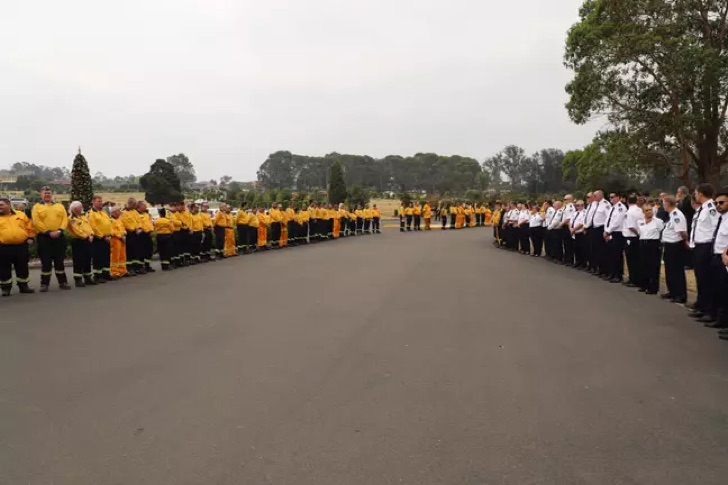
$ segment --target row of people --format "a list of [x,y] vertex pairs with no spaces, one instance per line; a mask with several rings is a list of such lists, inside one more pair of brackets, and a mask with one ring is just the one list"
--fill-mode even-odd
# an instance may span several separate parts
[[[68,213],[63,205],[54,201],[52,191],[46,187],[41,192],[42,201],[34,206],[30,220],[23,211],[14,211],[8,199],[0,199],[0,289],[4,297],[11,293],[13,270],[20,293],[34,293],[29,284],[29,246],[36,243],[41,265],[41,292],[47,292],[54,272],[61,289],[70,290],[65,268],[65,259],[70,239],[75,286],[82,287],[155,272],[151,264],[155,242],[163,271],[270,248],[278,248],[351,236],[380,233],[380,214],[377,208],[359,207],[350,211],[342,204],[335,210],[331,205],[312,203],[308,209],[300,210],[292,206],[285,210],[275,203],[267,212],[263,208],[241,209],[234,217],[230,205],[223,204],[212,219],[207,204],[171,204],[169,209],[159,209],[159,217],[153,220],[144,201],[130,199],[123,210],[117,206],[106,206],[99,195],[93,198],[91,210],[84,214],[81,202],[71,202]],[[65,230],[70,236],[67,241]]]
[[443,204],[433,211],[429,203],[422,205],[418,202],[402,204],[398,211],[400,222],[400,232],[422,231],[422,221],[424,221],[424,230],[431,230],[433,214],[440,221],[442,230],[448,230],[448,220],[450,224],[449,229],[460,229],[468,227],[482,227],[491,224],[492,210],[487,206],[476,203],[472,204],[456,203]]
[[[692,260],[698,293],[696,301],[687,307],[691,310],[690,315],[709,328],[719,328],[721,339],[728,339],[728,204],[728,192],[716,193],[710,184],[700,184],[688,201],[695,213],[690,221],[678,207],[686,202],[687,190],[680,190],[676,196],[661,195],[661,204],[657,204],[638,194],[631,194],[625,198],[613,192],[607,201],[600,190],[589,193],[585,201],[575,200],[568,194],[563,201],[547,201],[540,207],[533,204],[508,204],[498,209],[499,226],[495,234],[498,246],[539,258],[544,250],[545,257],[552,262],[581,269],[613,283],[621,283],[650,295],[659,293],[661,268],[663,261],[667,291],[659,295],[664,299],[683,304],[687,303],[686,262]],[[625,261],[628,273],[626,280],[624,273]]]

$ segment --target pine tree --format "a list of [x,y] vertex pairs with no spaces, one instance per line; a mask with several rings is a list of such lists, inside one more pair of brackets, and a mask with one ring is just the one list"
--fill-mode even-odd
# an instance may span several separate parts
[[140,183],[145,192],[145,198],[147,202],[154,205],[161,204],[166,204],[183,201],[184,197],[182,193],[180,179],[176,173],[173,165],[163,159],[157,159],[151,166],[149,172],[140,178]]
[[329,175],[329,184],[328,197],[329,203],[334,204],[343,203],[347,198],[347,190],[344,178],[342,166],[338,160],[333,162],[330,168]]
[[80,148],[73,162],[71,176],[71,201],[81,201],[85,210],[89,210],[92,204],[93,192],[92,180],[87,162],[85,158],[81,153]]

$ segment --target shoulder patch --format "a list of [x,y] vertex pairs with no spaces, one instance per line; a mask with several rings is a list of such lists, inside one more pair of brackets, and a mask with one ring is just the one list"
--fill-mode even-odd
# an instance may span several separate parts
[[680,223],[680,219],[677,217],[674,218],[675,223]]
[[711,209],[710,211],[710,215],[713,216],[715,216],[717,213],[715,209]]
[[713,207],[713,203],[711,202],[707,202],[706,205],[706,207],[710,208]]
[[623,211],[623,207],[619,206],[621,207],[618,207],[618,211],[621,212]]

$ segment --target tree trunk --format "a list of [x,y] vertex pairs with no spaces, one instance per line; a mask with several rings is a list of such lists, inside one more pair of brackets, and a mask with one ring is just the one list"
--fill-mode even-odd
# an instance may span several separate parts
[[710,130],[704,133],[698,146],[698,154],[697,167],[699,183],[709,183],[716,189],[720,187],[720,181],[721,167],[726,161],[720,158],[718,151],[718,130]]

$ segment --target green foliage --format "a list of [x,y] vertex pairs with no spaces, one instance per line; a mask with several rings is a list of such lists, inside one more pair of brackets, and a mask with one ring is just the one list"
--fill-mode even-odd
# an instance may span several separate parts
[[145,191],[145,197],[146,201],[153,205],[162,204],[167,204],[183,200],[180,181],[172,165],[163,159],[157,159],[151,166],[149,172],[143,176],[140,180],[141,185]]
[[79,150],[73,162],[71,174],[71,199],[79,201],[83,204],[84,210],[89,210],[91,207],[91,203],[93,196],[93,190],[92,181],[88,165],[86,160]]
[[410,194],[406,192],[400,194],[399,198],[401,202],[402,205],[406,207],[407,206],[412,202],[412,198]]
[[171,164],[180,181],[181,187],[186,187],[193,183],[197,180],[196,173],[193,165],[187,156],[182,153],[167,157],[167,162]]
[[350,208],[357,206],[363,206],[368,203],[370,199],[370,195],[368,191],[358,186],[353,186],[348,192],[348,196],[346,201]]
[[329,175],[329,179],[328,198],[330,203],[337,205],[347,200],[347,191],[346,184],[344,180],[344,173],[341,164],[338,160],[331,164]]
[[693,170],[699,180],[718,184],[722,170],[728,163],[728,132],[725,128],[728,103],[728,58],[725,47],[728,43],[725,0],[711,0],[699,2],[692,0],[661,1],[647,0],[586,0],[580,11],[580,21],[570,29],[566,42],[565,65],[574,71],[574,79],[565,87],[570,98],[566,106],[571,120],[582,125],[596,115],[606,115],[613,128],[627,131],[626,136],[632,140],[632,159],[644,165],[663,165],[688,184]]

